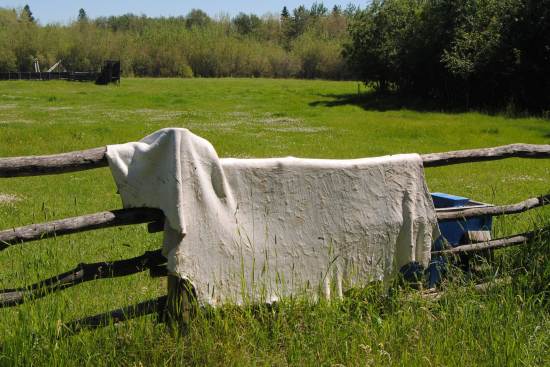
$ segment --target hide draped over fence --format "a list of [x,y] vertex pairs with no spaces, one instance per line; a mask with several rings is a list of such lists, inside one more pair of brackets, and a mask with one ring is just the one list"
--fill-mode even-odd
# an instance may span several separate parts
[[229,301],[240,304],[245,300],[261,303],[271,303],[285,296],[304,292],[317,298],[319,292],[329,299],[331,293],[341,297],[346,288],[365,285],[375,280],[388,280],[402,267],[412,262],[428,267],[433,234],[438,235],[436,214],[424,177],[421,157],[415,154],[346,160],[283,158],[255,159],[219,159],[214,147],[187,129],[162,129],[144,138],[140,142],[109,146],[107,150],[110,166],[125,207],[152,207],[161,209],[166,217],[163,253],[168,260],[168,271],[191,283],[201,304],[217,305]]
[[[163,231],[165,219],[161,210],[150,208],[136,208],[109,211],[53,221],[0,231],[0,251],[15,245],[45,238],[115,226],[148,223],[149,232]],[[123,276],[149,269],[152,276],[166,276],[166,260],[158,250],[127,260],[90,264],[80,264],[75,269],[24,288],[0,290],[0,307],[14,306],[32,298],[41,297],[52,291],[63,289],[87,281],[107,277]],[[6,158],[0,158],[0,178],[54,174],[106,167],[109,163],[106,155],[107,147],[102,147],[81,151],[54,155]],[[98,326],[113,318],[118,321],[129,317],[154,312],[160,312],[177,321],[188,321],[193,291],[189,285],[176,277],[168,276],[168,296],[146,303],[114,311],[110,314],[94,316],[85,320],[89,325]],[[419,155],[425,167],[433,167],[470,162],[488,161],[514,157],[527,158],[550,158],[550,145],[511,144],[506,146]],[[440,220],[449,220],[487,214],[496,216],[519,213],[548,204],[550,200],[550,195],[528,199],[516,204],[481,208],[461,208],[452,211],[438,212],[436,217]],[[526,243],[536,235],[537,231],[478,243],[467,244],[450,249],[441,250],[436,254],[448,254],[481,251],[491,248],[499,248]]]

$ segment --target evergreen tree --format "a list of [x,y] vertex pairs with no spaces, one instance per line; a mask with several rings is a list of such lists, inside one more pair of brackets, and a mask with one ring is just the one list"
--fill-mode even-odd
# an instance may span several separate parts
[[79,9],[78,18],[78,22],[84,22],[88,21],[88,17],[86,11],[82,8]]
[[315,2],[315,3],[312,4],[309,14],[314,17],[321,17],[326,15],[328,11],[328,10],[322,2],[320,3]]
[[281,19],[284,20],[288,19],[290,15],[290,14],[287,7],[285,6],[284,6],[281,13]]
[[289,30],[289,38],[296,38],[305,32],[309,22],[310,22],[311,14],[309,10],[304,7],[306,6],[301,5],[293,10],[292,22],[291,26]]
[[23,9],[21,13],[21,18],[30,22],[35,22],[35,18],[34,18],[31,10],[28,4],[26,4]]

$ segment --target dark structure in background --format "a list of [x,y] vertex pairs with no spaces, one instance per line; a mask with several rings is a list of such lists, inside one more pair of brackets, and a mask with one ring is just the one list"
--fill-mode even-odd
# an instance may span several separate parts
[[58,80],[79,81],[83,82],[92,81],[99,85],[106,85],[110,83],[120,84],[120,60],[106,60],[100,72],[94,71],[81,72],[77,71],[50,71],[42,72],[38,71],[32,72],[0,72],[0,80]]
[[95,80],[95,83],[99,85],[105,85],[111,83],[115,83],[120,84],[120,61],[116,60],[106,60],[99,75]]

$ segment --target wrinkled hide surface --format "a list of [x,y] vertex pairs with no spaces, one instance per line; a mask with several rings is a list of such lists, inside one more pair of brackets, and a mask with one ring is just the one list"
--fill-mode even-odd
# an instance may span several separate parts
[[304,292],[314,295],[340,295],[347,287],[364,285],[372,280],[389,280],[399,268],[413,260],[425,266],[429,262],[432,237],[437,228],[435,211],[425,182],[422,163],[418,155],[412,154],[348,160],[299,159],[294,157],[262,159],[220,159],[210,143],[187,130],[174,128],[160,130],[138,142],[108,146],[108,157],[112,173],[125,207],[150,207],[163,209],[166,219],[163,250],[168,259],[169,271],[189,280],[194,286],[200,302],[216,305],[226,302],[241,303],[245,301],[274,302],[282,296]]

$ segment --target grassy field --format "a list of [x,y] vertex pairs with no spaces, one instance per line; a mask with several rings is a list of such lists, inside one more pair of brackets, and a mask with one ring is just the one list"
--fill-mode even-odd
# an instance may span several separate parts
[[[207,365],[410,365],[427,366],[456,365],[549,365],[550,321],[548,287],[550,276],[547,254],[550,243],[544,238],[528,248],[504,251],[486,272],[486,277],[512,275],[513,282],[482,294],[475,293],[471,284],[459,276],[447,285],[446,295],[438,301],[423,300],[413,291],[402,289],[388,294],[373,286],[331,303],[310,304],[302,300],[287,300],[273,309],[228,308],[201,314],[186,337],[174,337],[152,317],[145,317],[114,326],[62,336],[63,323],[163,295],[166,287],[160,279],[150,279],[146,273],[124,278],[89,282],[17,307],[0,309],[0,366]],[[285,156],[349,158],[413,152],[419,153],[501,145],[516,142],[550,144],[550,121],[532,118],[514,119],[477,113],[450,113],[412,110],[365,95],[359,99],[357,82],[341,82],[253,79],[124,79],[119,87],[65,82],[0,82],[0,157],[63,152],[137,140],[158,129],[171,126],[186,127],[211,141],[221,157],[252,157]],[[85,233],[16,246],[0,253],[0,289],[26,285],[73,268],[79,263],[128,258],[159,247],[161,235],[148,235],[144,225]],[[108,168],[72,174],[0,180],[0,228],[7,228],[42,221],[121,207]],[[550,160],[510,160],[427,169],[429,189],[453,193],[492,203],[510,203],[549,192]],[[530,229],[537,223],[548,223],[548,210],[497,220],[495,231],[496,236]]]

